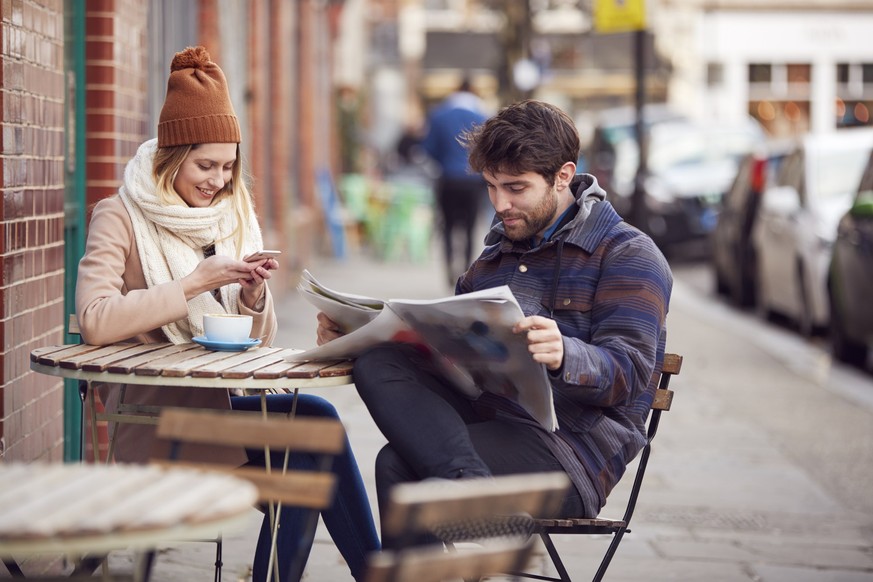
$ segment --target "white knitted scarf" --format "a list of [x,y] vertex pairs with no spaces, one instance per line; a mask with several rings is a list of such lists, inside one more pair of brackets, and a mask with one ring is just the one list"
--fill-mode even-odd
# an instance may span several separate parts
[[[158,139],[151,139],[140,146],[135,157],[127,164],[119,194],[130,215],[147,286],[151,287],[183,278],[191,273],[204,258],[204,248],[214,243],[216,255],[224,255],[237,259],[262,247],[262,239],[256,216],[252,213],[249,218],[248,233],[242,253],[238,254],[232,233],[236,222],[230,199],[226,198],[206,208],[162,204],[158,197],[153,172],[153,162]],[[184,343],[203,333],[202,316],[208,313],[239,313],[238,305],[241,286],[237,283],[220,287],[220,302],[208,291],[188,300],[188,319],[167,323],[162,328],[171,343]]]

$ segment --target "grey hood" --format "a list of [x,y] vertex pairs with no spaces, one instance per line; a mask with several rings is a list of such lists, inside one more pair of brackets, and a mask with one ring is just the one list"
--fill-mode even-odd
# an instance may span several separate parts
[[[606,192],[599,185],[595,177],[590,174],[577,174],[571,182],[570,187],[576,199],[576,203],[580,208],[572,224],[578,224],[584,221],[589,215],[594,204],[606,199]],[[491,227],[484,240],[486,246],[492,245],[500,241],[505,235],[502,222],[495,214]]]

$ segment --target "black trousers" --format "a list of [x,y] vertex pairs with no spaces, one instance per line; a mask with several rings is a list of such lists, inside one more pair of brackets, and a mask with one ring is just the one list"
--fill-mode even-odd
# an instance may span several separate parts
[[[482,418],[473,408],[470,400],[451,387],[430,362],[418,349],[407,344],[387,344],[372,349],[358,358],[354,368],[354,382],[361,397],[388,443],[377,455],[375,476],[380,514],[384,515],[391,487],[402,482],[416,481],[431,477],[451,479],[469,477],[559,471],[564,470],[534,428],[513,422]],[[573,488],[564,502],[563,515],[583,515],[582,499]],[[391,541],[383,534],[383,547],[391,547]]]
[[[441,177],[437,182],[436,197],[441,215],[444,256],[447,274],[452,283],[469,267],[473,258],[473,234],[479,211],[483,204],[483,198],[487,198],[486,184],[479,176],[468,177]],[[455,256],[456,231],[460,231],[463,254],[463,265],[456,265]]]

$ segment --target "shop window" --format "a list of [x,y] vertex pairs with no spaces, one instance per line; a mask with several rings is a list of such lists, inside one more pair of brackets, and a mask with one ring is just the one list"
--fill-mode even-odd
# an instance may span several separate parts
[[707,63],[707,85],[711,88],[715,88],[723,85],[724,77],[724,68],[722,63]]
[[752,84],[758,84],[765,83],[769,84],[772,80],[772,65],[768,64],[749,64],[749,82]]

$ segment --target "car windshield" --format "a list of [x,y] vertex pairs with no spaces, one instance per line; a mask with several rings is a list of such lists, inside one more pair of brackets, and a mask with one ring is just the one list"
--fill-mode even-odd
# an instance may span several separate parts
[[869,150],[860,148],[855,150],[848,150],[828,151],[820,153],[809,169],[809,183],[807,189],[811,198],[820,200],[844,196],[854,193],[857,189],[869,156]]
[[649,151],[648,166],[653,173],[662,173],[671,168],[696,165],[707,162],[729,159],[738,162],[741,157],[750,151],[761,136],[754,131],[742,129],[697,127],[689,124],[672,123],[658,125],[652,131]]

